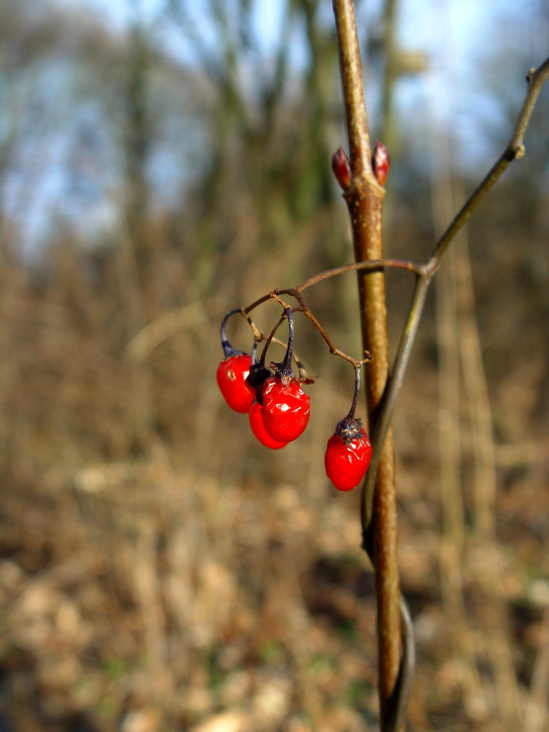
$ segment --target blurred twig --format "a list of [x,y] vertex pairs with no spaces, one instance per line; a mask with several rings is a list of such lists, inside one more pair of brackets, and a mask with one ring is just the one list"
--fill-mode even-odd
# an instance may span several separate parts
[[[438,411],[441,503],[443,514],[443,533],[440,551],[440,583],[445,615],[451,627],[455,670],[466,707],[474,705],[478,712],[485,714],[487,707],[476,659],[474,641],[468,625],[463,593],[462,559],[465,540],[465,508],[462,494],[461,475],[462,446],[459,347],[459,337],[457,312],[458,285],[456,278],[457,247],[448,252],[449,266],[438,274],[436,290],[437,319],[438,381]],[[439,231],[453,214],[449,151],[441,130],[435,125],[432,148],[432,211],[435,231]]]
[[128,356],[133,360],[140,361],[146,358],[155,347],[174,334],[187,327],[201,327],[208,319],[202,301],[196,301],[164,314],[145,327],[132,339],[127,348]]
[[528,91],[511,138],[505,150],[453,219],[451,223],[436,244],[429,258],[430,265],[435,268],[439,265],[442,256],[458,232],[484,197],[498,180],[505,171],[510,163],[523,157],[525,153],[523,142],[526,131],[539,94],[549,75],[549,57],[538,69],[531,69],[527,75]]
[[524,732],[542,732],[546,727],[548,709],[547,704],[549,692],[549,605],[546,607],[540,632],[540,642],[532,676],[530,695],[527,704],[524,726]]

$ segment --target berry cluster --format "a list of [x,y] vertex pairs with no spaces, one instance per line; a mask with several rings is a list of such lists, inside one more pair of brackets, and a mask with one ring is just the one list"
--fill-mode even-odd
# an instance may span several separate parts
[[[285,356],[282,362],[265,365],[266,346],[260,359],[255,359],[255,347],[251,355],[235,350],[227,340],[225,331],[228,318],[240,310],[230,311],[224,319],[221,328],[221,339],[224,357],[217,369],[217,381],[222,394],[230,408],[240,413],[248,413],[252,432],[261,444],[271,449],[280,449],[303,434],[310,419],[310,398],[300,386],[306,379],[297,377],[292,369],[294,328],[291,308],[285,308],[285,317],[288,321],[289,335]],[[349,414],[337,424],[334,434],[329,439],[325,455],[325,468],[328,477],[338,490],[347,491],[356,487],[362,480],[370,464],[372,446],[359,420],[354,418],[354,414],[360,387],[360,366],[355,371],[355,393]]]

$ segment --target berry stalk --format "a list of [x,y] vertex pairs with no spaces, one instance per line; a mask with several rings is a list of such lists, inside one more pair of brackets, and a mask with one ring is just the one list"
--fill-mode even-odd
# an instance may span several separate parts
[[222,321],[220,330],[221,346],[222,346],[225,358],[227,358],[231,356],[240,355],[244,352],[238,351],[233,348],[227,337],[226,333],[226,329],[227,323],[231,316],[235,314],[240,313],[241,315],[242,310],[237,308],[229,311],[224,317]]
[[355,367],[355,386],[353,398],[352,402],[351,407],[347,416],[338,423],[338,429],[343,430],[350,425],[355,422],[354,417],[361,386],[361,374],[360,367]]
[[287,348],[284,359],[279,365],[281,374],[286,374],[289,372],[293,374],[291,367],[291,363],[293,354],[294,342],[294,334],[295,330],[294,325],[294,321],[291,308],[285,308],[285,314],[288,321],[288,327],[289,331]]

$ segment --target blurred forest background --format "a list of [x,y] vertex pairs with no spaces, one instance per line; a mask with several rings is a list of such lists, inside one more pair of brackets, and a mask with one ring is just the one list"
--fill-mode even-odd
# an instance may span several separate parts
[[[221,354],[217,332],[223,312],[352,258],[346,210],[331,174],[331,154],[345,140],[331,7],[327,0],[154,0],[111,4],[80,0],[2,0],[0,7],[0,730],[259,732],[358,732],[377,729],[375,615],[372,574],[360,547],[358,495],[334,495],[323,472],[323,452],[334,425],[348,410],[353,386],[349,367],[332,357],[307,323],[296,322],[298,352],[319,382],[309,388],[314,416],[304,437],[281,452],[269,453],[252,438],[245,418],[225,408],[214,379]],[[409,714],[409,730],[548,730],[549,656],[549,89],[544,89],[526,138],[527,156],[511,168],[483,205],[437,275],[396,416],[402,585],[412,608],[418,645],[418,668]],[[549,54],[548,1],[503,2],[358,1],[371,125],[392,156],[386,199],[386,252],[422,261],[456,208],[506,145],[525,93],[525,73]],[[361,351],[353,276],[321,285],[309,302],[338,347],[356,355]],[[391,344],[397,342],[412,288],[407,274],[388,274]],[[235,346],[250,350],[249,330],[231,322]],[[266,305],[256,322],[267,329],[277,310]]]

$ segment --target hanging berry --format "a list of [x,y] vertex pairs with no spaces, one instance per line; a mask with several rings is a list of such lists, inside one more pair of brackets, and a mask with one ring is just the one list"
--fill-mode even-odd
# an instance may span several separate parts
[[260,443],[271,449],[280,449],[286,446],[288,442],[283,442],[273,439],[267,432],[264,425],[261,406],[255,399],[249,412],[249,419],[251,428],[253,433]]
[[306,429],[310,415],[310,398],[302,389],[295,376],[277,375],[271,377],[265,382],[262,393],[263,404],[262,409],[263,422],[266,430],[274,439],[289,442],[298,438]]
[[372,446],[368,437],[362,428],[360,419],[355,419],[354,415],[360,387],[360,368],[355,368],[355,390],[352,404],[349,414],[337,424],[335,432],[328,441],[325,457],[325,469],[328,477],[336,488],[341,491],[348,491],[358,486],[368,469],[372,453]]
[[245,382],[252,364],[251,356],[243,353],[237,353],[221,361],[217,369],[217,382],[223,396],[229,407],[240,413],[245,413],[249,412],[254,396],[247,387]]
[[228,318],[240,310],[232,310],[224,318],[221,327],[221,342],[225,357],[220,363],[217,369],[217,382],[223,396],[229,407],[240,413],[246,413],[250,410],[254,397],[245,384],[252,365],[252,359],[250,355],[233,349],[226,337],[226,325]]
[[358,486],[366,473],[369,466],[372,452],[372,446],[368,437],[360,425],[360,421],[355,419],[355,424],[351,429],[343,430],[340,434],[336,431],[329,440],[325,455],[325,464],[326,474],[336,488],[341,491],[348,491]]
[[294,329],[293,316],[290,308],[285,308],[285,314],[288,319],[289,331],[288,345],[284,359],[281,364],[272,364],[276,369],[275,375],[267,378],[262,387],[261,394],[263,424],[267,433],[274,439],[280,442],[289,442],[298,438],[304,431],[308,423],[310,415],[310,398],[302,389],[291,368],[291,363],[293,351]]

